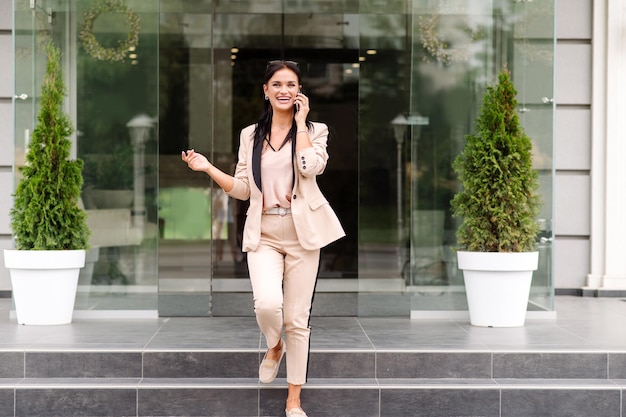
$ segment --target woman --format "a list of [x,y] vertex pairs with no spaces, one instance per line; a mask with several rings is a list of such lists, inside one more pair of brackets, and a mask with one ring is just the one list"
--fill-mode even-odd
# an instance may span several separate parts
[[[317,185],[316,177],[324,171],[328,158],[327,149],[328,129],[326,124],[308,121],[309,100],[301,91],[301,77],[297,63],[290,61],[271,61],[267,67],[263,82],[264,110],[259,120],[241,131],[238,160],[234,176],[228,175],[211,164],[206,157],[191,150],[182,153],[182,158],[192,170],[205,172],[230,196],[242,200],[251,199],[245,222],[242,249],[246,252],[254,300],[254,308],[258,324],[265,337],[268,348],[259,369],[260,382],[271,383],[276,377],[283,355],[286,355],[288,391],[285,410],[287,417],[306,417],[300,402],[301,387],[306,381],[310,337],[309,317],[318,270],[321,248],[345,235],[337,217]],[[281,339],[283,326],[285,331],[285,340]]]

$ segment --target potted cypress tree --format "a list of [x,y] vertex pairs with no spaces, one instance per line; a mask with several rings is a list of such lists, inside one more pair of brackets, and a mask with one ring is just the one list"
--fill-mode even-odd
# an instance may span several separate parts
[[463,187],[451,201],[453,214],[463,218],[457,232],[459,250],[457,254],[459,268],[463,271],[471,324],[479,326],[498,327],[512,327],[524,325],[533,272],[538,267],[538,253],[536,246],[538,227],[536,219],[541,202],[538,192],[538,173],[532,166],[532,143],[521,126],[517,113],[516,91],[512,82],[510,72],[506,68],[499,73],[497,85],[487,87],[474,133],[467,135],[464,149],[455,159],[453,166]]
[[71,322],[72,318],[79,272],[84,265],[89,233],[86,221],[86,212],[78,205],[83,180],[81,160],[70,160],[71,141],[67,138],[74,132],[69,116],[61,109],[66,92],[61,69],[61,51],[50,42],[47,47],[47,66],[42,85],[37,121],[26,156],[26,164],[18,169],[21,176],[14,195],[14,204],[10,213],[15,249],[5,251],[5,266],[10,269],[12,286],[18,324],[66,324]]

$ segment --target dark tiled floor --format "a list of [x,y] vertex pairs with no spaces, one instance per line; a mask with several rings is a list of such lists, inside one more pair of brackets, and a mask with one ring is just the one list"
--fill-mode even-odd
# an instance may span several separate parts
[[[468,351],[579,351],[626,352],[626,332],[620,331],[626,319],[626,302],[618,298],[587,298],[560,296],[556,298],[557,319],[528,320],[523,328],[485,328],[473,327],[465,320],[434,320],[401,318],[313,317],[311,321],[312,331],[311,352],[338,351]],[[73,350],[118,350],[131,351],[186,350],[217,351],[232,350],[257,351],[266,347],[253,317],[126,319],[75,319],[71,325],[49,327],[21,326],[9,318],[10,300],[0,298],[0,351]]]

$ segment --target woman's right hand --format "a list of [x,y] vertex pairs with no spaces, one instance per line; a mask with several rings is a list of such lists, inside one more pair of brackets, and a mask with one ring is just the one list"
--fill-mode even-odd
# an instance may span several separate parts
[[195,171],[199,171],[204,172],[212,178],[224,191],[229,192],[234,188],[234,178],[230,175],[225,173],[211,163],[204,155],[197,153],[192,149],[186,151],[182,151],[181,156],[183,161],[186,162],[189,168]]
[[202,171],[206,172],[212,165],[204,155],[197,153],[192,149],[186,151],[182,151],[181,156],[183,161],[186,162],[189,168],[195,171]]

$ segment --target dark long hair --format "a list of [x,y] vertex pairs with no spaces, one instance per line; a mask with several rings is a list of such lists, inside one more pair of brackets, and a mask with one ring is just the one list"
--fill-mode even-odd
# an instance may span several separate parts
[[[263,145],[263,140],[270,134],[273,114],[273,110],[269,101],[270,100],[264,100],[264,107],[261,115],[256,124],[254,135],[254,147]],[[301,85],[301,73],[297,63],[290,61],[279,60],[277,61],[270,61],[267,66],[263,79],[263,84],[267,84],[276,72],[281,69],[286,68],[292,71],[296,74],[298,80],[298,84]],[[293,118],[291,128],[286,138],[286,141],[295,137],[297,128],[295,120]],[[307,116],[306,124],[308,129],[312,129],[312,123],[309,121]]]

